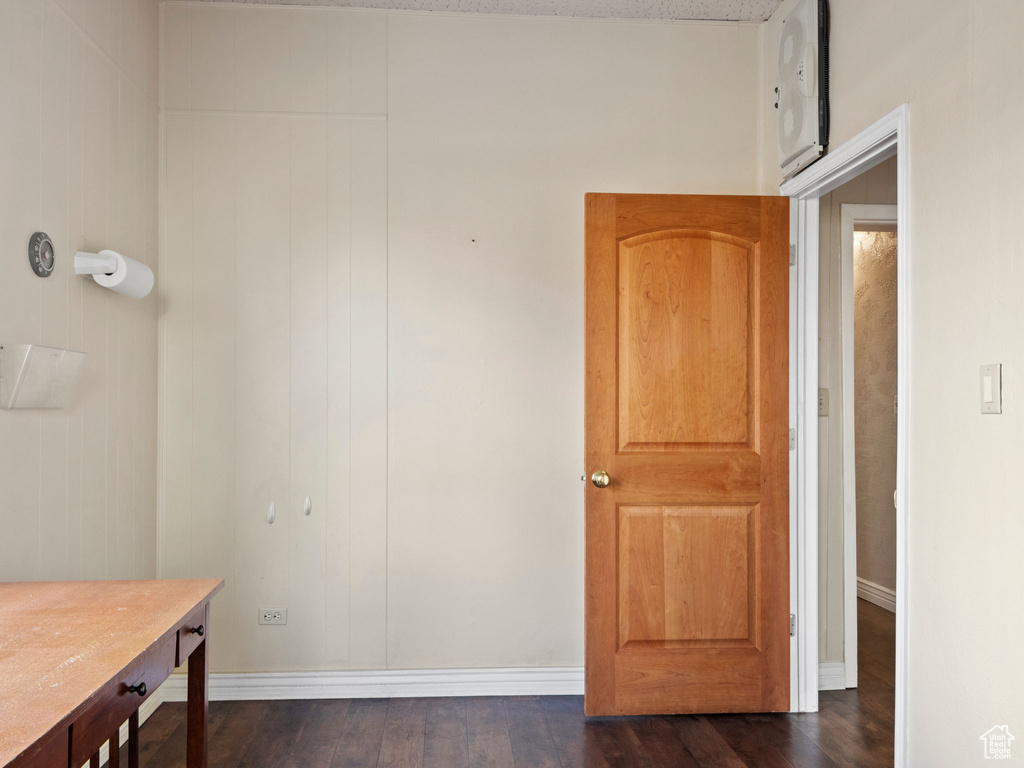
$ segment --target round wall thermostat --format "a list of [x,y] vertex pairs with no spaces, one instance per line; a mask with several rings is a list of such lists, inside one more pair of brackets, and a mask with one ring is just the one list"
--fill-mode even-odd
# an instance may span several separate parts
[[28,251],[29,260],[33,270],[39,277],[47,277],[52,274],[55,262],[54,248],[51,239],[44,232],[35,232],[31,238]]

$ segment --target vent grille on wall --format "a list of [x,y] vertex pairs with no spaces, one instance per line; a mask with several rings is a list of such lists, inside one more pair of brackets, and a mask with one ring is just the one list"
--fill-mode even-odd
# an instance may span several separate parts
[[785,178],[792,176],[819,158],[827,147],[830,121],[828,63],[829,13],[827,0],[801,0],[783,22],[779,46],[777,92],[779,160]]

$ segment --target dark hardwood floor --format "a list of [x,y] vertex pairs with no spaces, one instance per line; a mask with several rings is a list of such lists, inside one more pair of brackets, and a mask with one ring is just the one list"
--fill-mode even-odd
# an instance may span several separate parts
[[[893,765],[894,615],[859,600],[859,689],[821,693],[819,713],[795,715],[694,716],[585,719],[580,696],[247,702],[215,702],[210,705],[210,768],[384,768],[393,766],[451,768],[615,768],[622,766],[689,768],[748,768],[889,767]],[[183,704],[163,704],[141,729],[141,764],[147,768],[184,767],[185,728]]]

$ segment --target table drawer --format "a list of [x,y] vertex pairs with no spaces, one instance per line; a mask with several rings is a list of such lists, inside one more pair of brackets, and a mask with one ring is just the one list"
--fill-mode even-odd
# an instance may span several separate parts
[[68,762],[69,739],[68,730],[66,727],[57,730],[33,745],[11,763],[10,768],[53,768],[57,766],[66,766]]
[[177,647],[176,666],[181,666],[192,652],[203,642],[208,624],[208,603],[199,606],[184,619],[177,632]]
[[[70,733],[71,765],[78,766],[84,764],[112,734],[126,721],[172,672],[175,664],[176,644],[176,633],[171,633],[151,647],[131,664],[122,675],[106,685],[92,697],[86,709],[72,723]],[[144,696],[129,690],[129,686],[143,684],[147,687]]]

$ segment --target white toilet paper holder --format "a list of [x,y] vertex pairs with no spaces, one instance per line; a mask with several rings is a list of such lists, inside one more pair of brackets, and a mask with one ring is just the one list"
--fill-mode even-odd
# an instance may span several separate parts
[[96,283],[113,291],[138,299],[143,298],[149,294],[154,284],[154,274],[148,266],[107,248],[97,253],[77,252],[74,259],[74,270],[77,275],[91,276]]

